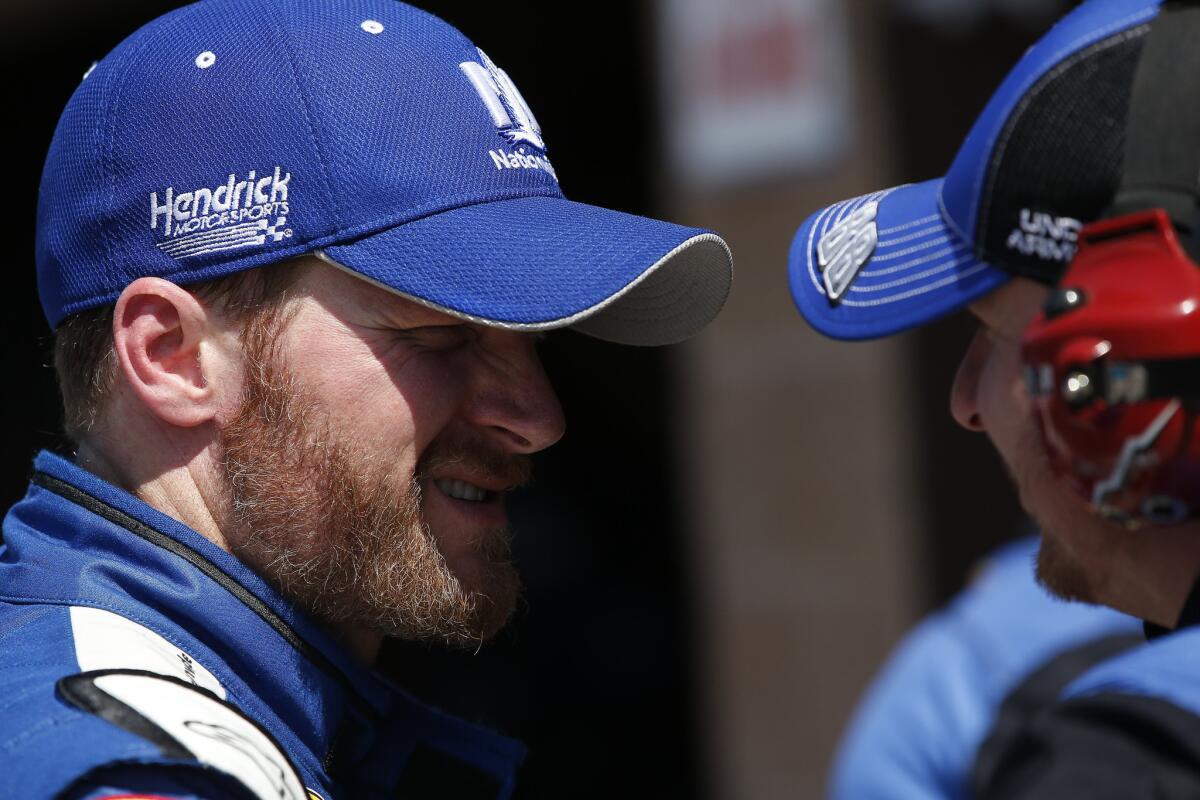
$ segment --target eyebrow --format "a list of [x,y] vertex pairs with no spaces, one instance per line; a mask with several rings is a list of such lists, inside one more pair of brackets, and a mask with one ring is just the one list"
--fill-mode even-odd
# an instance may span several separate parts
[[384,291],[381,295],[374,295],[368,309],[380,315],[391,323],[402,323],[416,327],[446,320],[453,320],[457,322],[466,322],[466,321],[403,296]]

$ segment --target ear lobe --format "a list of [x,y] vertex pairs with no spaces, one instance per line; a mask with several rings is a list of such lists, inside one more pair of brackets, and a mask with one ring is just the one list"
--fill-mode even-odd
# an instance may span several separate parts
[[113,325],[114,346],[124,381],[147,410],[164,422],[177,427],[194,427],[212,420],[216,413],[214,393],[206,379],[201,356],[201,343],[211,335],[211,316],[190,293],[175,285],[159,278],[142,278],[128,286],[116,303]]

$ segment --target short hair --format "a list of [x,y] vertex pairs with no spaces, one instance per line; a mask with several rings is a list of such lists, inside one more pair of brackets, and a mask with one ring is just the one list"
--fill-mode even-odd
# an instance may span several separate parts
[[[63,405],[65,435],[77,445],[81,444],[103,416],[116,375],[116,354],[112,337],[115,303],[74,314],[59,325],[54,338],[54,362]],[[291,260],[184,287],[204,305],[218,310],[225,316],[244,328],[257,317],[278,310],[301,271],[296,260]]]

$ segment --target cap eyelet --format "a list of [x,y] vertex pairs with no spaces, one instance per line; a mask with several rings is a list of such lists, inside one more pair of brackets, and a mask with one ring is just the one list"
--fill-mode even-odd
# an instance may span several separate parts
[[217,58],[214,52],[209,51],[205,51],[196,58],[196,66],[201,69],[207,69],[215,65]]
[[362,30],[370,34],[375,35],[381,34],[385,29],[383,24],[375,20],[366,20],[361,25]]

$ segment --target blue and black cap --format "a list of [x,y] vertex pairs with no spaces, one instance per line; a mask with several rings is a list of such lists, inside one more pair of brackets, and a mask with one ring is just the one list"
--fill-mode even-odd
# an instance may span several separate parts
[[1018,275],[1053,285],[1074,256],[1079,229],[1106,211],[1120,183],[1127,119],[1135,72],[1144,40],[1159,9],[1158,0],[1088,0],[1064,18],[1022,57],[980,114],[944,178],[892,188],[834,204],[810,216],[797,231],[789,255],[789,278],[794,301],[810,325],[830,337],[849,340],[872,339],[922,325],[967,305]]
[[37,258],[40,299],[52,328],[73,314],[113,302],[137,277],[156,276],[186,285],[310,253],[400,295],[481,324],[531,331],[571,326],[601,338],[636,344],[661,344],[685,339],[716,317],[731,288],[731,256],[716,234],[567,201],[560,188],[541,128],[511,78],[460,32],[432,15],[393,0],[206,0],[165,15],[134,34],[88,73],[62,116],[46,163],[39,201]]

